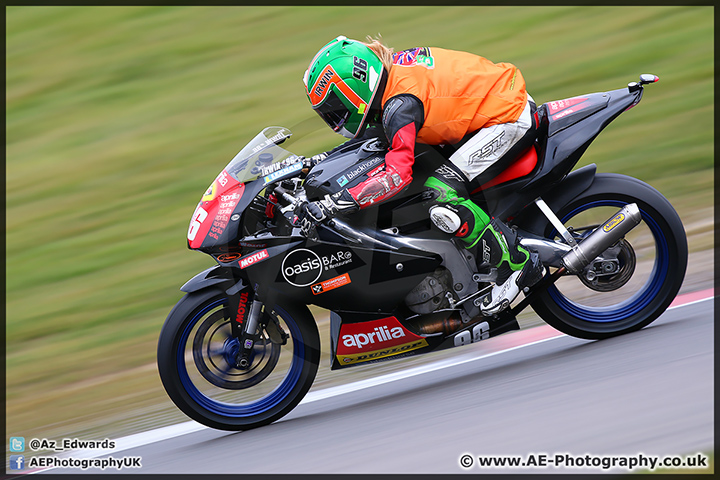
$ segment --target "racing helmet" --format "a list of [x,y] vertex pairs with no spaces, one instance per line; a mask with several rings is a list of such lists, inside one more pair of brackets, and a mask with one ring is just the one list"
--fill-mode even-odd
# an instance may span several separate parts
[[306,93],[313,108],[326,123],[336,132],[348,138],[354,138],[360,136],[368,122],[368,116],[373,106],[373,100],[381,98],[387,76],[380,58],[365,43],[348,39],[344,36],[338,36],[319,51],[312,60],[303,77]]

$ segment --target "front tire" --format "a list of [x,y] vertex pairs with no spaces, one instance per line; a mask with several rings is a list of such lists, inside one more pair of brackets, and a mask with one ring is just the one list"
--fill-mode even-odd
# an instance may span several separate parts
[[[686,270],[688,253],[687,240],[683,226],[674,208],[657,190],[642,181],[620,174],[598,174],[590,187],[555,213],[566,226],[581,227],[580,223],[599,223],[626,204],[636,203],[641,210],[642,222],[626,235],[619,260],[624,274],[633,276],[624,278],[608,276],[604,285],[600,284],[594,290],[588,281],[571,275],[562,278],[540,295],[531,305],[542,319],[563,333],[585,339],[602,339],[638,330],[650,324],[665,311],[677,294],[682,284]],[[545,230],[545,236],[552,239],[557,238],[557,232],[549,223]],[[634,261],[637,254],[637,267]]]
[[192,419],[212,428],[233,431],[247,430],[272,423],[290,412],[302,399],[310,388],[317,372],[320,355],[319,335],[312,315],[304,305],[276,304],[270,309],[266,305],[265,312],[273,311],[283,331],[289,335],[285,343],[279,342],[277,334],[266,334],[255,344],[249,369],[241,370],[232,364],[233,354],[237,352],[238,342],[232,336],[226,307],[228,300],[227,295],[219,289],[212,288],[188,294],[181,299],[169,315],[161,331],[158,346],[158,368],[164,388],[177,407]]

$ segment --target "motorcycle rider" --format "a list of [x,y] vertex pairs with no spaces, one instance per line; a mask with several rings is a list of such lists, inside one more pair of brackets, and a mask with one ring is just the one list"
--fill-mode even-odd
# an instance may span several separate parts
[[[526,89],[523,77],[515,66],[507,63],[494,64],[485,58],[468,53],[429,47],[414,48],[396,53],[378,40],[368,37],[366,43],[339,36],[321,49],[311,61],[303,79],[311,106],[332,129],[355,142],[372,137],[386,137],[390,147],[381,166],[366,173],[363,181],[322,200],[305,204],[299,213],[302,231],[306,234],[318,224],[339,213],[347,214],[380,203],[397,194],[412,182],[415,142],[443,146],[453,152],[425,183],[435,197],[428,213],[437,228],[462,240],[467,249],[474,249],[478,263],[498,267],[495,285],[481,307],[482,313],[491,315],[507,307],[524,287],[533,285],[541,278],[543,270],[536,253],[521,246],[515,233],[498,219],[492,218],[470,199],[468,194],[480,185],[479,178],[492,178],[523,150],[529,147],[535,139],[534,104]],[[312,157],[312,164],[321,161],[328,152]]]

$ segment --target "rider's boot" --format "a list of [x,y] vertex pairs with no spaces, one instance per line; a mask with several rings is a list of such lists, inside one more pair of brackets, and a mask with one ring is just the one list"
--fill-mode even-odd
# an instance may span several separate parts
[[493,218],[485,228],[476,243],[477,247],[477,259],[479,264],[490,264],[497,267],[497,279],[489,294],[484,297],[480,308],[482,313],[486,315],[493,315],[508,307],[514,300],[522,289],[536,284],[545,273],[537,253],[520,245],[518,235],[501,221]]
[[478,266],[497,266],[497,279],[490,293],[486,295],[480,308],[483,314],[492,315],[509,306],[523,288],[533,285],[542,278],[544,272],[537,253],[520,245],[516,233],[502,222],[494,218],[490,218],[489,222],[477,237],[468,232],[463,232],[467,225],[461,217],[469,217],[455,205],[444,204],[431,207],[430,217],[435,225],[442,231],[464,237],[465,242],[475,237],[477,239],[467,247],[475,250]]

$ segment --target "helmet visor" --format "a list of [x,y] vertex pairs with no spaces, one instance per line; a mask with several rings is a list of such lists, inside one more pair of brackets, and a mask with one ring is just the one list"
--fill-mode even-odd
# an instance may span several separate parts
[[343,127],[350,117],[352,112],[339,97],[333,89],[326,96],[325,100],[318,106],[315,109],[320,116],[333,130],[337,132]]

